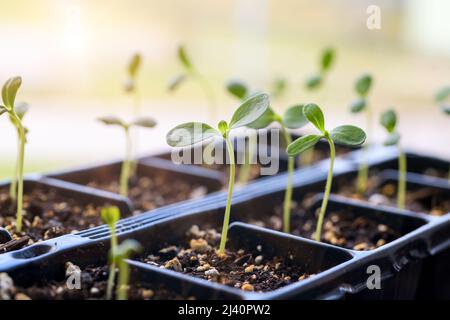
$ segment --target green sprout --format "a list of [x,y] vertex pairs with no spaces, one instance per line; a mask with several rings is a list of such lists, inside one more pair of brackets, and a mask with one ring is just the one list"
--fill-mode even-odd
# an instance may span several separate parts
[[287,88],[287,82],[284,78],[280,78],[280,77],[274,80],[272,84],[272,88],[271,95],[272,99],[278,99],[282,97],[286,92]]
[[[325,48],[321,53],[319,61],[319,71],[315,74],[306,79],[305,86],[308,92],[316,91],[323,87],[324,82],[330,71],[334,63],[336,54],[333,48]],[[310,148],[304,152],[300,160],[302,166],[309,166],[313,162],[315,153],[314,148]]]
[[[372,109],[368,106],[367,97],[372,85],[372,76],[369,74],[362,74],[357,80],[355,84],[355,90],[358,97],[355,101],[351,104],[350,109],[352,113],[359,113],[365,111],[366,115],[366,130],[368,135],[371,136],[372,132]],[[367,188],[369,169],[368,171],[368,148],[369,144],[367,140],[364,149],[364,158],[361,162],[359,167],[357,179],[357,191],[359,194],[363,194],[366,192]]]
[[339,126],[330,131],[325,130],[325,122],[323,113],[317,104],[308,104],[303,107],[303,114],[320,132],[320,134],[313,134],[302,136],[287,146],[287,154],[292,157],[297,155],[313,147],[320,139],[324,139],[328,142],[330,149],[330,160],[329,169],[326,182],[324,197],[321,206],[315,233],[315,240],[320,242],[323,222],[327,206],[332,184],[334,162],[335,158],[335,143],[353,147],[363,144],[366,138],[366,135],[364,131],[356,126],[348,125]]
[[169,131],[166,137],[167,143],[172,147],[186,147],[216,137],[220,137],[224,139],[226,144],[230,167],[229,174],[229,180],[227,201],[226,205],[221,238],[219,249],[219,254],[225,256],[225,248],[227,239],[228,227],[230,219],[231,203],[235,179],[235,170],[234,149],[233,144],[230,139],[230,131],[237,128],[246,126],[260,118],[265,113],[268,108],[270,103],[268,95],[261,93],[250,97],[242,103],[234,113],[229,123],[223,120],[218,123],[218,128],[216,129],[207,124],[199,122],[190,122],[179,125]]
[[22,232],[23,200],[23,183],[24,161],[25,154],[26,130],[22,123],[22,119],[27,109],[22,107],[18,108],[15,104],[15,100],[17,92],[21,85],[22,81],[21,77],[12,77],[6,81],[2,89],[2,94],[3,106],[0,106],[0,115],[7,112],[11,121],[17,129],[18,137],[18,150],[15,174],[12,183],[12,185],[17,181],[17,194],[16,193],[16,187],[11,185],[10,193],[11,192],[13,196],[17,195],[16,232]]
[[[447,86],[438,91],[438,92],[435,97],[435,101],[439,104],[443,113],[447,115],[450,115],[450,105],[449,101],[450,95],[450,87],[448,86]],[[450,184],[450,169],[449,167],[448,176],[448,181]]]
[[311,76],[306,80],[305,85],[306,89],[310,91],[316,90],[320,88],[323,84],[334,62],[335,58],[335,52],[333,48],[327,48],[322,51],[320,58],[319,72]]
[[395,111],[392,109],[386,111],[381,115],[380,122],[383,127],[387,130],[388,136],[383,145],[390,146],[397,145],[399,155],[398,160],[398,166],[399,168],[398,175],[397,206],[398,208],[405,209],[406,189],[406,183],[407,161],[406,156],[399,144],[400,140],[400,135],[396,129],[397,121],[397,117]]
[[214,94],[211,87],[209,83],[203,75],[195,68],[187,54],[184,46],[180,45],[177,52],[178,59],[181,64],[183,68],[183,72],[176,76],[170,81],[168,85],[168,90],[173,93],[184,82],[189,79],[191,79],[199,85],[203,91],[209,103],[210,113],[210,120],[215,121],[217,117],[217,113],[215,99]]
[[[111,240],[110,249],[110,256],[114,257],[117,250],[118,241],[116,231],[116,224],[120,218],[120,211],[117,207],[114,206],[102,208],[101,212],[101,216],[103,223],[107,224],[110,229]],[[112,297],[112,292],[114,284],[115,276],[115,272],[116,266],[115,259],[111,259],[110,270],[108,278],[107,287],[107,298],[109,301]]]
[[124,90],[128,93],[134,94],[134,112],[136,116],[140,114],[140,104],[139,93],[137,83],[137,75],[142,62],[142,58],[139,53],[135,53],[132,57],[128,65],[127,72],[128,77],[124,84]]
[[121,127],[124,131],[126,139],[126,148],[125,157],[122,165],[120,177],[120,194],[126,197],[128,194],[128,189],[129,179],[132,172],[132,143],[130,135],[130,129],[134,127],[151,128],[155,127],[157,123],[155,120],[149,117],[140,117],[131,122],[127,123],[119,118],[114,116],[100,117],[98,120],[106,125],[112,125]]
[[141,252],[143,248],[137,241],[131,239],[127,239],[116,248],[115,252],[112,252],[112,259],[119,269],[118,282],[116,290],[116,300],[128,300],[128,293],[129,285],[128,286],[130,270],[129,266],[125,260],[129,258],[133,254]]

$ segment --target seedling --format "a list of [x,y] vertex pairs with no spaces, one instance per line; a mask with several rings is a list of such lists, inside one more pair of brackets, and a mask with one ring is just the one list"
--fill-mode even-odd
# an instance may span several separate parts
[[266,94],[258,94],[249,98],[242,103],[234,113],[229,123],[223,120],[218,123],[218,128],[216,129],[207,124],[199,122],[190,122],[179,125],[169,131],[166,137],[167,143],[173,147],[186,147],[216,137],[220,137],[224,139],[226,144],[230,167],[229,174],[228,196],[226,205],[221,238],[219,249],[219,254],[224,256],[230,217],[231,203],[235,179],[235,171],[234,148],[233,144],[230,139],[230,131],[248,125],[261,117],[265,113],[269,106],[269,96]]
[[[18,174],[19,158],[19,154],[17,157],[13,177],[11,180],[10,189],[10,197],[13,201],[17,200],[17,190]],[[16,104],[14,108],[16,113],[18,117],[22,120],[29,109],[29,104],[22,102],[17,104]],[[17,133],[17,150],[19,150],[21,141],[20,138],[20,129],[18,124],[10,114],[9,118],[11,122],[16,129]],[[25,126],[25,144],[26,142],[26,135],[28,134],[28,130]]]
[[390,146],[397,145],[399,155],[398,160],[398,165],[399,169],[398,174],[397,207],[403,209],[405,208],[406,186],[406,181],[407,163],[406,156],[399,144],[400,140],[400,135],[396,129],[397,121],[397,117],[395,112],[392,108],[382,114],[380,120],[381,125],[387,130],[388,136],[383,145]]
[[321,88],[334,62],[335,58],[335,52],[333,48],[327,48],[322,51],[320,58],[319,71],[315,74],[311,76],[306,80],[305,85],[307,90],[312,91]]
[[0,106],[0,115],[7,112],[11,120],[17,129],[18,135],[18,150],[16,168],[16,175],[13,180],[17,180],[17,197],[16,230],[19,234],[22,230],[23,200],[23,181],[24,161],[26,137],[26,130],[22,123],[22,118],[26,111],[22,110],[18,110],[15,106],[15,100],[17,92],[21,85],[22,81],[21,77],[12,77],[6,81],[2,89],[2,94],[3,106]]
[[[371,136],[372,130],[372,122],[373,122],[371,109],[368,105],[367,96],[371,88],[372,82],[372,76],[369,74],[362,74],[357,80],[355,84],[355,91],[358,97],[352,104],[350,107],[351,113],[359,113],[365,111],[366,117],[366,130],[369,136]],[[360,164],[357,179],[357,191],[359,194],[363,194],[367,191],[368,173],[368,147],[370,143],[366,142],[364,150],[364,157]]]
[[315,235],[316,240],[320,242],[323,222],[327,206],[332,184],[334,162],[335,158],[335,143],[353,147],[363,144],[366,138],[366,135],[364,131],[356,126],[348,125],[339,126],[330,131],[325,129],[325,122],[323,113],[317,104],[307,104],[303,109],[303,114],[320,132],[320,134],[313,134],[302,136],[287,146],[287,154],[292,157],[297,155],[313,147],[320,139],[324,139],[328,142],[330,149],[330,164],[325,189],[324,197],[320,209]]
[[137,75],[142,62],[142,58],[140,54],[135,53],[132,57],[128,65],[127,70],[127,74],[128,78],[126,80],[124,84],[124,88],[125,92],[133,94],[134,98],[134,112],[136,116],[140,114],[140,104],[139,93],[137,83]]
[[178,59],[183,69],[182,73],[176,76],[169,82],[168,89],[170,92],[174,92],[182,83],[190,79],[198,84],[204,92],[206,97],[209,102],[210,112],[210,120],[215,121],[217,117],[217,113],[215,99],[214,94],[210,85],[206,78],[195,68],[187,54],[184,46],[180,45],[177,52]]
[[[306,79],[305,86],[308,92],[317,91],[322,88],[326,78],[334,63],[335,59],[335,52],[333,48],[325,48],[321,53],[319,63],[319,71],[315,74]],[[303,156],[300,158],[302,166],[308,166],[313,162],[315,153],[314,148],[310,148],[304,152]]]
[[[281,116],[274,112],[272,108],[269,108],[264,115],[254,122],[248,125],[250,127],[256,129],[260,129],[268,127],[271,123],[276,122],[280,125],[282,134],[286,146],[290,145],[292,142],[291,136],[288,131],[288,129],[297,129],[302,127],[308,123],[308,121],[303,113],[303,105],[296,105],[287,109],[283,116]],[[293,156],[289,155],[288,160],[288,173],[286,189],[283,206],[283,228],[284,232],[289,233],[290,231],[290,216],[292,196],[292,178],[294,170],[295,161]]]
[[128,293],[129,285],[128,287],[130,269],[129,271],[129,266],[125,260],[129,258],[133,254],[138,253],[142,251],[142,246],[136,241],[131,239],[127,239],[117,247],[115,252],[112,252],[112,259],[117,266],[119,270],[118,281],[116,292],[116,300],[128,300]]
[[[113,206],[114,207],[106,207],[101,209],[101,215],[103,223],[107,224],[110,230],[111,237],[110,252],[110,256],[114,257],[117,250],[117,244],[118,244],[116,232],[116,224],[118,220],[119,222],[120,216],[120,211],[117,207]],[[109,301],[112,297],[112,292],[114,284],[115,276],[115,272],[116,266],[115,259],[111,259],[110,270],[108,278],[107,287],[107,298]]]
[[120,193],[123,197],[128,195],[128,188],[129,180],[131,172],[132,158],[132,143],[130,135],[130,129],[134,127],[149,128],[153,128],[157,124],[155,120],[149,117],[140,117],[131,122],[127,123],[121,119],[117,117],[113,116],[99,118],[98,120],[106,125],[118,126],[122,128],[125,134],[126,142],[126,148],[125,157],[122,165],[120,177]]

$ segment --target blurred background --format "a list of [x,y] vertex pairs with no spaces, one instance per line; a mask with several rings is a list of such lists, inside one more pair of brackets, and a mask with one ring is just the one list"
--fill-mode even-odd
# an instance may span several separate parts
[[[143,114],[153,116],[160,124],[154,129],[140,131],[140,153],[157,152],[165,148],[165,134],[173,125],[192,120],[208,120],[208,101],[200,87],[194,83],[185,83],[175,94],[169,94],[166,88],[169,80],[181,70],[176,54],[177,45],[183,43],[193,63],[210,83],[222,117],[227,120],[238,103],[225,92],[224,85],[230,79],[243,79],[255,89],[267,90],[276,77],[286,78],[288,85],[286,95],[276,101],[274,108],[281,111],[293,103],[317,102],[324,108],[329,126],[346,123],[364,126],[364,116],[349,113],[349,104],[355,97],[353,90],[354,80],[363,72],[372,72],[375,79],[370,101],[378,122],[378,115],[390,106],[395,107],[399,114],[399,127],[405,147],[443,157],[450,157],[450,117],[443,114],[433,100],[436,90],[450,83],[450,23],[450,2],[445,0],[364,1],[334,0],[164,0],[17,0],[0,2],[0,83],[15,75],[21,75],[24,82],[16,100],[29,102],[31,109],[24,121],[30,131],[26,152],[26,171],[47,171],[122,156],[124,151],[124,137],[120,129],[102,126],[95,119],[100,116],[114,114],[126,117],[133,113],[133,98],[122,91],[128,62],[134,51],[143,54],[143,64],[138,77]],[[17,135],[5,115],[0,120],[0,178],[8,178],[14,165]],[[318,69],[319,53],[326,46],[334,47],[337,53],[336,61],[322,90],[312,94],[304,89],[304,80]],[[369,15],[366,10],[371,4],[380,7],[381,29],[370,30],[366,25]],[[377,124],[372,140],[381,141],[386,135]]]

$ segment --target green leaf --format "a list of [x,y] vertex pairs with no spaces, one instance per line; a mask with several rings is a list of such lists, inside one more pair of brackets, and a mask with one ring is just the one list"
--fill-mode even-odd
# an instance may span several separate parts
[[132,122],[131,125],[136,126],[147,128],[152,128],[156,126],[157,124],[156,120],[150,117],[139,117]]
[[187,69],[190,70],[192,69],[192,65],[189,58],[188,57],[184,48],[181,44],[178,48],[178,57],[183,66]]
[[441,108],[442,112],[446,113],[444,114],[450,115],[450,105],[442,105]]
[[136,53],[132,56],[132,57],[128,66],[128,72],[131,78],[135,78],[136,75],[139,68],[141,64],[142,59],[140,54]]
[[169,81],[168,86],[168,90],[172,92],[173,91],[174,91],[187,79],[187,75],[185,74],[181,74],[174,77]]
[[369,74],[364,74],[358,78],[355,84],[355,89],[359,96],[360,95],[361,97],[365,97],[369,91],[371,87],[372,83],[372,76]]
[[325,123],[324,116],[322,111],[318,105],[313,103],[311,103],[304,106],[303,111],[304,114],[309,121],[318,129],[323,133],[325,130]]
[[190,122],[188,123],[180,124],[168,132],[166,136],[166,140],[169,145],[173,147],[183,147],[191,145],[213,137],[218,135],[221,136],[220,132],[213,128],[207,124],[198,122]]
[[312,90],[316,89],[320,87],[322,83],[322,77],[319,75],[315,75],[313,76],[312,76],[307,79],[305,84],[307,89]]
[[220,133],[224,136],[227,132],[229,128],[228,129],[228,125],[226,121],[222,120],[218,123],[218,128]]
[[307,135],[299,138],[294,141],[290,144],[289,144],[287,148],[287,152],[289,156],[295,156],[313,147],[323,136],[321,135]]
[[14,104],[17,92],[21,85],[22,81],[21,77],[12,77],[7,80],[4,85],[2,89],[2,96],[3,102],[6,108],[10,110],[14,108]]
[[143,248],[139,242],[133,239],[126,239],[126,240],[121,243],[121,244],[117,246],[117,247],[114,253],[113,251],[114,257],[113,256],[114,260],[118,265],[120,261],[121,260],[126,259],[130,257],[133,254],[141,252]]
[[282,121],[284,126],[290,129],[295,129],[300,128],[304,126],[308,123],[308,119],[306,117],[303,112],[304,105],[300,104],[301,105],[296,105],[291,107],[287,109],[283,116]]
[[238,81],[230,81],[226,86],[227,91],[232,95],[237,98],[241,100],[242,100],[247,96],[248,92],[247,86],[242,82]]
[[398,132],[394,131],[395,132],[390,133],[386,139],[383,144],[386,146],[390,146],[395,145],[399,142],[400,138],[400,134]]
[[106,125],[116,125],[124,127],[126,127],[126,125],[120,118],[113,116],[104,116],[106,117],[102,117],[98,118],[98,122],[99,121]]
[[334,128],[330,133],[330,137],[335,143],[344,145],[349,146],[358,146],[364,143],[366,138],[366,135],[364,131],[358,127],[350,125],[344,125]]
[[334,49],[330,48],[326,48],[322,53],[321,58],[321,70],[324,72],[328,71],[331,67],[333,63],[335,58],[335,54]]
[[266,111],[270,105],[269,95],[262,93],[252,96],[242,103],[240,107],[235,111],[233,115],[229,125],[230,129],[232,129],[240,127],[245,126],[255,121],[261,117]]
[[30,107],[29,104],[28,104],[24,102],[20,102],[15,105],[14,109],[17,115],[21,120],[23,119],[25,115],[28,111]]
[[262,129],[268,127],[272,122],[276,121],[277,117],[277,116],[270,107],[269,107],[263,115],[259,118],[253,122],[247,125],[247,127],[254,129]]
[[442,102],[446,100],[450,95],[450,86],[448,86],[443,88],[438,91],[435,97],[435,101],[438,102]]
[[381,115],[380,122],[383,127],[385,127],[388,132],[391,133],[395,130],[397,119],[395,111],[391,109],[386,111]]
[[275,80],[273,84],[272,96],[276,98],[282,96],[286,90],[287,84],[286,80],[282,78],[279,78]]
[[356,100],[351,104],[350,109],[350,111],[353,113],[358,113],[362,111],[366,108],[366,100],[363,98],[361,98]]
[[120,218],[120,211],[117,206],[113,206],[109,207],[106,207],[101,209],[101,216],[103,223],[104,223],[110,226],[115,226],[115,225]]

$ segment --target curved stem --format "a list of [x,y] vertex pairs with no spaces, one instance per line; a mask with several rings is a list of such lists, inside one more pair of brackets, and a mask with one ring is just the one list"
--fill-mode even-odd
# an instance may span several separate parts
[[[363,158],[360,164],[358,173],[357,182],[357,191],[360,195],[364,194],[367,190],[368,178],[369,174],[368,165],[368,152],[369,142],[367,138],[366,141],[363,152]],[[367,129],[368,137],[371,137],[372,127],[372,112],[368,106],[366,106],[366,125]]]
[[130,174],[131,165],[132,149],[132,144],[130,135],[129,131],[129,127],[125,128],[126,138],[126,151],[125,158],[122,164],[120,179],[120,193],[121,195],[126,197],[128,194],[128,186]]
[[[13,178],[12,178],[10,186],[10,198],[14,201],[16,200],[17,196],[17,186],[18,174],[19,152],[17,152],[16,161],[15,165]],[[18,131],[17,144],[17,150],[21,149],[20,148],[20,135]]]
[[230,222],[231,203],[234,185],[235,177],[235,167],[234,152],[233,143],[229,140],[228,133],[225,136],[225,140],[230,161],[230,170],[228,190],[227,200],[223,224],[222,231],[221,239],[219,249],[219,254],[224,256],[225,252],[225,248],[227,239],[229,220]]
[[335,148],[333,140],[327,135],[326,138],[329,144],[330,148],[330,164],[326,184],[324,196],[321,206],[315,233],[315,240],[320,242],[323,222],[327,207],[329,197],[331,190],[333,175],[333,171],[335,156]]
[[116,230],[115,226],[111,228],[111,242],[110,255],[112,259],[109,272],[107,286],[107,300],[113,299],[112,298],[112,293],[114,284],[115,274],[116,265],[115,264],[115,259],[114,259],[117,246],[117,239]]
[[[292,196],[292,176],[294,171],[294,167],[295,157],[288,157],[288,172],[286,189],[284,198],[283,209],[283,230],[286,234],[290,232],[290,215]],[[283,124],[281,124],[281,130],[287,147],[292,141],[291,137]]]
[[399,148],[399,160],[398,158],[399,163],[398,182],[397,203],[397,207],[401,209],[405,209],[406,189],[406,178],[407,166],[405,153],[402,151],[400,147]]
[[23,207],[23,177],[24,167],[25,145],[25,129],[22,124],[20,119],[14,111],[12,111],[12,115],[17,124],[19,136],[18,163],[17,161],[17,181],[18,185],[17,190],[17,202],[16,225],[16,231],[21,233],[22,229]]

